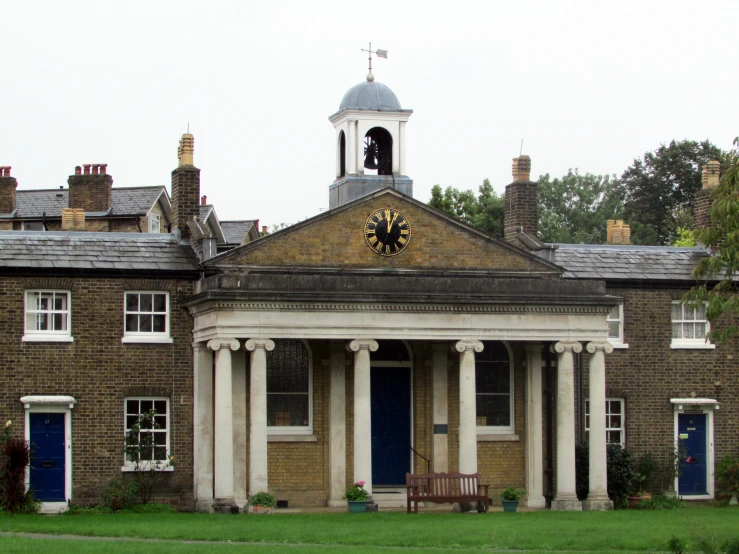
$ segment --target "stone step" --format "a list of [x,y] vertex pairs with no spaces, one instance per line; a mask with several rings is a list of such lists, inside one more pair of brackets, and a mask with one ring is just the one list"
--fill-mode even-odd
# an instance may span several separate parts
[[385,508],[402,508],[406,507],[406,491],[404,487],[375,487],[373,490],[373,499],[380,509]]

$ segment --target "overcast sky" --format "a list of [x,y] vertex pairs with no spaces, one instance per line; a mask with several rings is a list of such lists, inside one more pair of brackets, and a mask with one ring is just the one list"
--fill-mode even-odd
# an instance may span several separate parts
[[707,139],[727,150],[739,132],[736,27],[739,16],[739,1],[514,1],[334,2],[150,1],[4,1],[0,41],[0,165],[11,165],[20,189],[57,188],[82,163],[106,163],[116,186],[169,185],[179,138],[189,124],[196,141],[195,163],[201,170],[201,190],[222,220],[259,218],[263,224],[295,223],[328,208],[328,189],[335,172],[334,131],[329,120],[347,89],[366,78],[366,44],[389,50],[389,57],[373,62],[376,80],[389,86],[413,114],[407,126],[407,173],[414,181],[414,196],[425,203],[434,184],[476,189],[486,176],[500,193],[510,180],[511,158],[518,155],[522,138],[524,153],[532,156],[532,178],[547,172],[556,177],[575,167],[582,172],[621,174],[634,158],[673,139]]

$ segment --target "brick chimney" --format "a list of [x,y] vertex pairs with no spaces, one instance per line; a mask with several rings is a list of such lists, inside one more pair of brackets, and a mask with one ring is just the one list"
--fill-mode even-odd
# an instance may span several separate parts
[[194,145],[194,138],[192,134],[186,132],[180,139],[178,150],[178,167],[171,174],[172,218],[172,228],[180,230],[182,238],[189,238],[190,234],[186,222],[199,219],[200,207],[200,170],[193,165]]
[[76,165],[74,175],[69,176],[68,180],[69,190],[69,202],[68,207],[74,209],[81,209],[85,212],[108,212],[112,205],[112,190],[113,180],[112,176],[107,174],[107,164],[85,164],[81,167]]
[[696,229],[704,227],[709,227],[711,223],[709,212],[712,202],[711,193],[716,185],[718,185],[720,178],[720,161],[709,161],[702,169],[702,184],[703,188],[694,194],[693,205],[694,226]]
[[17,180],[13,177],[11,177],[11,166],[0,166],[0,214],[10,214],[16,211],[16,196]]
[[536,239],[538,230],[537,193],[538,184],[530,180],[531,159],[527,154],[513,159],[512,170],[513,182],[506,186],[505,193],[504,226],[504,232],[505,240],[522,247],[517,237],[518,233],[523,232]]

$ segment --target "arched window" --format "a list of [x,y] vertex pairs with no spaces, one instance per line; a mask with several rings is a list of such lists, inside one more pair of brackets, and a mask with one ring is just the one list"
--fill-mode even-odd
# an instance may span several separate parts
[[393,165],[392,154],[393,139],[389,132],[385,129],[381,127],[374,127],[366,133],[364,141],[364,167],[367,171],[366,174],[388,175],[392,175],[392,169]]
[[267,417],[268,433],[275,434],[312,433],[312,373],[310,353],[305,343],[298,339],[275,339],[275,349],[267,354]]
[[339,147],[340,167],[340,171],[339,176],[342,177],[346,176],[346,140],[344,131],[342,130],[339,134]]
[[478,432],[485,433],[514,433],[514,391],[512,353],[506,343],[498,341],[485,341],[483,352],[475,354],[476,394],[476,411]]

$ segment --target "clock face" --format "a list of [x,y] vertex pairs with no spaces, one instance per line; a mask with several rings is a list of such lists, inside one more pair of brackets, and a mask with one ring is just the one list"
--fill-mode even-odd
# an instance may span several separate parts
[[367,219],[364,228],[365,239],[369,247],[378,254],[385,256],[391,256],[401,253],[407,246],[411,237],[411,230],[409,222],[400,211],[390,208],[384,208],[374,211]]

